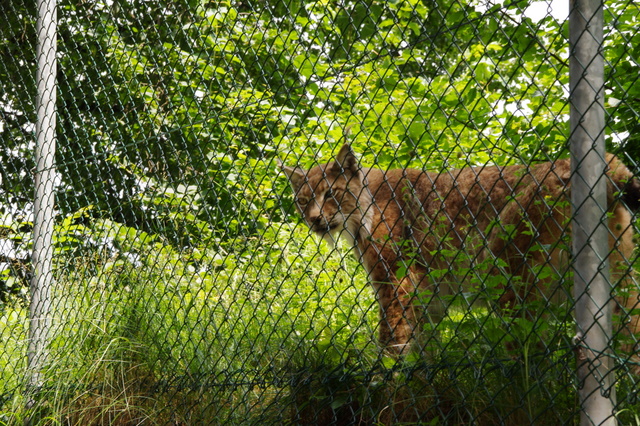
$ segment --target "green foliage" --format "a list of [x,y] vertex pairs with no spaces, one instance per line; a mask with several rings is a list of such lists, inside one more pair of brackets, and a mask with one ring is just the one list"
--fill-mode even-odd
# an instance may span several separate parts
[[0,272],[0,313],[2,313],[5,304],[21,303],[25,303],[28,299],[27,291],[26,287],[31,276],[29,253],[31,249],[31,242],[32,226],[30,222],[12,220],[11,215],[6,215],[1,219],[0,228]]
[[640,77],[640,34],[637,29],[640,6],[636,4],[626,4],[614,2],[605,12],[605,31],[608,35],[605,42],[605,57],[607,61],[606,84],[605,89],[608,97],[607,106],[610,112],[608,116],[608,124],[610,131],[607,142],[609,149],[625,152],[628,156],[628,160],[636,164],[640,164],[640,132],[638,116],[638,109],[640,105],[640,91],[638,81]]
[[[214,225],[227,239],[261,230],[268,218],[280,218],[277,201],[262,205],[265,194],[273,202],[272,157],[298,153],[304,158],[327,155],[325,142],[339,144],[348,127],[357,149],[380,166],[448,167],[493,162],[502,164],[552,158],[563,151],[567,135],[567,73],[565,25],[548,16],[536,22],[522,14],[531,2],[523,1],[486,9],[471,2],[368,1],[328,2],[188,2],[166,5],[143,2],[81,2],[65,0],[60,3],[60,60],[58,162],[62,180],[58,196],[60,210],[68,214],[93,204],[96,217],[108,217],[139,229],[172,237],[175,229],[156,219],[154,195],[181,186],[195,188],[201,200],[198,218]],[[3,168],[2,195],[10,206],[23,207],[30,201],[31,177],[22,171],[33,168],[29,134],[33,118],[34,81],[21,70],[34,67],[34,3],[16,1],[1,7],[5,19],[1,77],[10,82],[2,98],[5,124],[0,130],[6,149],[0,152]],[[637,5],[616,1],[608,3],[606,56],[610,66],[609,79],[611,144],[620,145],[634,158],[635,86],[638,59],[635,50]]]
[[33,146],[31,138],[35,121],[35,107],[34,103],[36,87],[35,78],[35,49],[36,45],[35,28],[35,10],[36,2],[32,0],[19,0],[0,4],[0,17],[4,23],[0,31],[0,99],[0,115],[2,122],[0,129],[0,194],[0,214],[4,215],[9,213],[11,205],[22,208],[31,201],[32,175],[26,171],[31,170],[35,165],[33,161]]

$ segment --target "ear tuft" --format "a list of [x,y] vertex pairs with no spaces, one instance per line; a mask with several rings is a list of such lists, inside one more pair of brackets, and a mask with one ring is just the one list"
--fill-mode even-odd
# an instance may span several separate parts
[[334,166],[336,168],[340,168],[343,170],[348,171],[354,174],[358,173],[359,165],[357,159],[354,154],[349,144],[347,143],[342,146],[340,150],[336,156],[336,160]]
[[292,167],[284,165],[280,160],[277,160],[278,167],[279,167],[283,170],[287,177],[290,183],[294,190],[297,190],[301,185],[304,180],[305,172],[299,167]]

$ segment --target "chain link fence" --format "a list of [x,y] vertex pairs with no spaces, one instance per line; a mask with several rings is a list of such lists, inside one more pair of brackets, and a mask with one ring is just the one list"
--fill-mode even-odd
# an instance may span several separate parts
[[[599,47],[594,15],[575,10],[587,27],[569,43],[568,2],[551,1],[415,0],[120,1],[58,0],[56,70],[56,120],[43,127],[36,96],[54,59],[38,63],[39,36],[51,29],[37,9],[55,3],[18,0],[0,3],[0,138],[0,424],[576,424],[580,422],[636,424],[639,418],[637,340],[638,290],[633,239],[639,187],[632,174],[640,160],[640,6],[631,0],[607,0],[601,13],[605,40]],[[587,261],[601,280],[569,265],[583,253],[571,236],[572,213],[587,205],[604,242]],[[587,38],[604,56],[603,84],[593,86],[591,66],[576,49]],[[52,217],[39,232],[37,189],[43,181],[56,191]],[[39,164],[35,141],[55,126],[55,162]],[[51,275],[43,274],[39,234],[51,231]],[[595,97],[576,116],[576,80],[590,85]],[[583,181],[602,190],[576,202],[569,190]],[[591,133],[589,110],[600,110],[606,130]],[[582,155],[568,141],[585,132],[589,139]],[[587,406],[598,397],[610,403],[603,416]],[[585,337],[602,328],[603,346],[592,345]],[[570,85],[570,62],[576,59],[582,70]],[[572,285],[576,276],[587,286],[573,297]],[[577,222],[588,243],[596,234]],[[592,321],[586,329],[573,318]]]

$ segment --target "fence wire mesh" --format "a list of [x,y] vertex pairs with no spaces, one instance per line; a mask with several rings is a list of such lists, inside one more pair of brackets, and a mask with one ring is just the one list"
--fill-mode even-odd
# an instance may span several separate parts
[[[422,0],[105,1],[59,0],[54,250],[47,355],[35,392],[29,392],[28,350],[36,122],[36,0],[0,2],[0,138],[0,423],[71,424],[578,424],[581,412],[576,375],[572,281],[570,218],[568,2],[457,0]],[[640,6],[632,0],[611,0],[604,3],[606,148],[620,160],[607,157],[608,210],[598,213],[609,225],[610,252],[607,259],[611,265],[613,334],[606,356],[612,364],[615,418],[622,424],[634,424],[640,415],[638,396],[636,258],[632,239],[639,188],[632,174],[640,160]]]

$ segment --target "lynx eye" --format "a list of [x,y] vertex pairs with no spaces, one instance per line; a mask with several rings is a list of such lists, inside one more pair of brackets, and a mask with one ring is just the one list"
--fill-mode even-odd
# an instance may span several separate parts
[[301,205],[307,205],[309,202],[309,198],[305,196],[300,196],[296,197],[296,202]]

